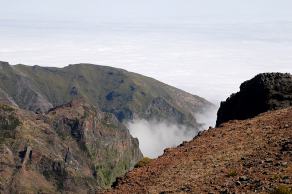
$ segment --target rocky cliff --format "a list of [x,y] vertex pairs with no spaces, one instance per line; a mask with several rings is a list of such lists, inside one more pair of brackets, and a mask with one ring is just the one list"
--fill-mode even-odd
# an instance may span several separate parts
[[80,64],[72,65],[62,68],[18,65],[12,66],[5,62],[0,62],[0,101],[7,102],[17,105],[21,108],[37,112],[45,112],[54,107],[68,102],[75,98],[82,97],[88,103],[99,107],[102,111],[112,113],[121,121],[131,120],[135,118],[145,119],[166,120],[170,122],[187,125],[197,129],[200,125],[194,115],[197,113],[202,113],[213,105],[204,99],[162,83],[154,79],[130,72],[120,69],[102,66],[87,64]]
[[[136,168],[117,180],[113,185],[111,190],[106,191],[103,193],[148,193],[152,194],[187,193],[229,194],[238,193],[257,193],[292,194],[292,113],[291,100],[292,95],[291,74],[270,73],[272,74],[259,74],[253,79],[243,83],[240,88],[240,92],[231,96],[227,101],[222,103],[218,113],[217,128],[211,128],[208,130],[200,133],[194,139],[189,142],[183,142],[179,147],[166,149],[163,155],[154,160],[150,160],[146,158],[137,164]],[[245,120],[239,120],[227,121],[234,119],[247,119]]]
[[226,101],[222,102],[218,111],[217,116],[217,120],[216,125],[219,126],[220,124],[229,120],[240,119],[244,119],[251,118],[259,114],[270,110],[274,110],[292,106],[292,75],[287,73],[286,74],[280,73],[264,73],[256,76],[252,79],[245,82],[241,84],[239,92],[230,96]]
[[142,158],[137,139],[132,138],[127,128],[117,120],[115,116],[110,113],[105,113],[81,100],[74,100],[74,101],[50,110],[45,114],[36,114],[32,112],[20,109],[16,106],[0,105],[0,193],[91,193],[95,193],[109,186],[114,181],[116,177],[120,176],[130,169]]
[[115,193],[119,194],[130,193],[142,194],[146,193],[153,194],[187,193],[214,194],[253,193],[291,194],[292,188],[292,108],[290,108],[278,110],[262,114],[252,119],[241,121],[232,121],[224,123],[220,128],[214,128],[201,133],[190,142],[185,142],[176,148],[166,149],[164,154],[158,158],[143,166],[132,170],[123,177],[117,180],[112,189],[104,193]]

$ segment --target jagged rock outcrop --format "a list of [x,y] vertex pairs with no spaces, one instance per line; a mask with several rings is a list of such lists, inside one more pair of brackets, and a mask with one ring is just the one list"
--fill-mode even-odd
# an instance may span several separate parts
[[200,125],[195,118],[195,113],[201,113],[214,105],[204,99],[162,83],[154,79],[120,69],[102,66],[87,64],[80,64],[72,65],[62,68],[16,65],[10,65],[6,62],[0,62],[0,102],[6,102],[15,104],[24,109],[36,112],[46,112],[50,109],[68,102],[75,98],[83,97],[87,103],[99,107],[102,111],[112,113],[117,117],[119,121],[128,121],[136,118],[145,119],[166,120],[170,122],[187,125],[197,129]]
[[222,102],[218,111],[217,115],[217,119],[216,126],[218,126],[222,123],[230,120],[239,119],[244,119],[251,118],[261,113],[271,110],[279,109],[287,107],[292,106],[292,75],[287,73],[264,73],[256,76],[252,79],[245,82],[240,86],[240,90],[237,94],[232,94],[226,101]]
[[116,119],[116,117],[110,113],[105,113],[81,100],[74,100],[74,101],[50,110],[45,114],[38,114],[7,105],[0,104],[0,193],[95,193],[109,186],[117,177],[122,175],[130,169],[142,158],[137,139],[133,138],[126,127]]
[[225,123],[222,127],[210,129],[201,133],[189,142],[184,142],[176,148],[172,148],[166,149],[163,155],[145,164],[141,167],[132,170],[115,182],[112,189],[103,193],[114,194],[134,193],[141,194],[147,193],[151,194],[188,193],[212,194],[253,193],[292,193],[292,175],[292,107],[288,108],[264,113],[254,118],[240,121],[232,121]]

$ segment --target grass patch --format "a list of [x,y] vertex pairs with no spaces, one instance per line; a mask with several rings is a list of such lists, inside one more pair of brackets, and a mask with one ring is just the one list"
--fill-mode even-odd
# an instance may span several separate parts
[[13,133],[13,130],[18,126],[21,124],[20,120],[15,116],[14,115],[9,113],[9,115],[3,114],[5,115],[0,115],[0,132],[2,135],[2,137],[6,137],[5,135],[5,134],[9,135],[7,137],[10,137],[9,133]]
[[227,177],[234,177],[238,175],[236,171],[234,170],[230,171],[227,175]]
[[147,165],[148,164],[153,160],[147,157],[145,157],[137,163],[134,167],[137,168],[139,168]]
[[0,104],[0,109],[7,112],[11,112],[14,111],[14,108],[13,108],[9,106],[4,104]]
[[270,193],[272,194],[292,194],[292,189],[286,186],[282,185],[278,186],[277,188],[275,188],[273,192]]

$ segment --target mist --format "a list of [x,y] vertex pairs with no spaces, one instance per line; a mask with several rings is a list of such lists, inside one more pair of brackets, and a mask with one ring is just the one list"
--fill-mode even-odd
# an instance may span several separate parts
[[174,147],[186,140],[191,140],[198,132],[198,130],[189,128],[185,126],[181,125],[172,124],[166,121],[161,121],[159,122],[155,120],[148,121],[143,119],[137,119],[127,124],[129,129],[132,136],[138,138],[140,148],[144,156],[150,157],[151,158],[155,158],[163,154],[163,150],[166,148]]
[[201,112],[197,113],[194,113],[194,116],[197,121],[201,126],[199,127],[199,131],[203,131],[209,129],[209,127],[214,127],[216,125],[217,113],[217,112],[219,108],[219,104],[214,104],[214,106],[207,108]]
[[184,141],[188,141],[194,138],[198,133],[200,131],[206,130],[210,127],[214,127],[216,120],[216,115],[218,107],[214,105],[214,107],[207,109],[203,112],[194,114],[197,121],[200,125],[198,128],[191,128],[184,125],[177,124],[166,121],[158,121],[154,119],[149,121],[144,119],[135,119],[127,123],[126,124],[130,132],[133,137],[138,138],[139,142],[139,146],[144,156],[152,158],[155,158],[163,154],[164,149],[167,148],[176,147]]

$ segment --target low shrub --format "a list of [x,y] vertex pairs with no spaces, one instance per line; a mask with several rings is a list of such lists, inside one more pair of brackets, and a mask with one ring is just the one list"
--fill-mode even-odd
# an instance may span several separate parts
[[137,163],[134,167],[137,168],[139,168],[147,165],[148,164],[153,160],[147,157],[145,157]]
[[227,175],[227,177],[233,177],[237,176],[237,172],[234,170],[230,171]]
[[276,188],[275,188],[273,192],[270,193],[272,194],[292,194],[292,189],[286,186],[282,185],[280,186],[279,186]]

